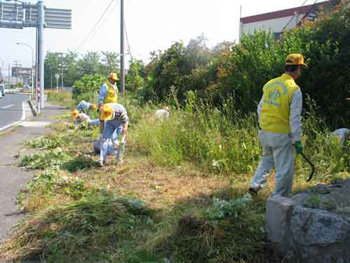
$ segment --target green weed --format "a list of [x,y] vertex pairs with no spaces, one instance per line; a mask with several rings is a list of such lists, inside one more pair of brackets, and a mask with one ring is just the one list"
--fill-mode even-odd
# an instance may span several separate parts
[[23,167],[31,169],[44,169],[57,168],[66,162],[72,159],[72,157],[64,152],[61,148],[58,147],[58,148],[51,150],[48,151],[43,154],[31,154],[23,158],[21,164]]
[[52,149],[63,146],[66,142],[62,137],[56,135],[50,134],[50,135],[43,137],[39,137],[29,141],[27,144],[29,146],[36,149]]

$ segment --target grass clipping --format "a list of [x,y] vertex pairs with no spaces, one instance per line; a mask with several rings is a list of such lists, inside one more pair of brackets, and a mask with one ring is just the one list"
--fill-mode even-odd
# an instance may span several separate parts
[[[60,262],[59,259],[68,258],[73,262],[77,262],[86,256],[97,255],[103,252],[107,252],[105,248],[112,247],[126,238],[129,233],[133,229],[143,220],[147,220],[149,214],[143,203],[136,199],[126,199],[100,195],[101,196],[86,198],[74,203],[47,211],[29,220],[23,225],[19,227],[15,237],[16,242],[8,243],[4,250],[15,251],[15,255],[8,255],[8,257],[15,258],[31,258],[42,257],[46,258],[51,262]],[[2,251],[5,255],[7,251]]]
[[173,232],[160,243],[155,249],[156,254],[170,259],[170,262],[190,262],[207,263],[211,262],[230,263],[234,262],[249,263],[260,262],[258,263],[268,262],[268,247],[265,241],[265,233],[263,228],[264,216],[260,213],[255,213],[260,209],[253,203],[249,197],[242,197],[234,200],[224,200],[214,199],[213,205],[203,212],[202,216],[196,216],[187,214],[180,218],[176,227]]

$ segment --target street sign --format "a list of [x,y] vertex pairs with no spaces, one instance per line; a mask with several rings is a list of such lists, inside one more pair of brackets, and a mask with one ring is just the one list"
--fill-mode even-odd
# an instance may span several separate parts
[[[38,9],[37,5],[21,3],[19,5],[17,2],[13,3],[4,3],[0,1],[0,27],[9,28],[23,29],[25,27],[37,27],[38,21]],[[71,29],[72,25],[72,11],[68,9],[44,8],[44,16],[45,28],[66,29]]]
[[19,29],[23,28],[24,22],[23,23],[24,17],[24,11],[23,6],[22,4],[12,3],[6,3],[0,2],[0,27],[9,28],[15,28]]
[[48,8],[46,9],[45,10],[45,27],[47,28],[66,29],[71,29],[72,25],[72,17],[71,10],[65,9],[53,9]]
[[57,78],[58,80],[60,75],[56,73],[55,76],[56,80]]

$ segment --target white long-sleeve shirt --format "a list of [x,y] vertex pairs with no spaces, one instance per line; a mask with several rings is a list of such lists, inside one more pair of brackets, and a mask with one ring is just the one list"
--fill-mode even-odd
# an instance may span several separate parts
[[350,139],[350,130],[346,128],[342,128],[338,129],[332,132],[331,135],[335,135],[339,137],[341,147],[342,146],[343,146],[345,142],[349,137]]
[[[301,90],[296,90],[293,95],[292,100],[290,106],[290,112],[289,121],[291,129],[292,137],[293,142],[301,140],[302,130],[301,114],[302,110],[302,95]],[[259,102],[257,111],[258,113],[258,118],[260,124],[260,118],[262,106],[263,98]]]

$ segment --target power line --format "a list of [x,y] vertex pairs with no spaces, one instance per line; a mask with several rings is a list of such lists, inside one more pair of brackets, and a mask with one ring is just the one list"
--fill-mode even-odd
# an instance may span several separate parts
[[125,22],[125,18],[124,21],[124,30],[127,42],[128,48],[128,49],[130,56],[131,60],[133,60],[133,56],[132,55],[130,46],[129,41],[128,35]]
[[[283,28],[282,31],[283,33],[286,28],[295,17],[295,13]],[[305,2],[299,7],[302,7],[306,4],[307,0],[303,1]],[[316,0],[314,4],[313,5],[318,1],[319,0]]]
[[88,34],[83,40],[83,41],[80,42],[76,49],[79,49],[87,40],[92,34],[98,26],[102,20],[112,4],[115,0],[111,0],[109,4],[107,6],[102,14],[92,29]]
[[306,12],[304,17],[302,18],[305,18],[309,13],[310,15],[311,10],[314,8],[318,0],[314,0],[316,1],[311,5],[310,9]]
[[95,31],[90,35],[90,38],[94,36],[98,31],[107,19],[114,11],[117,6],[119,1],[110,9],[109,8],[109,13],[108,13],[97,27]]

